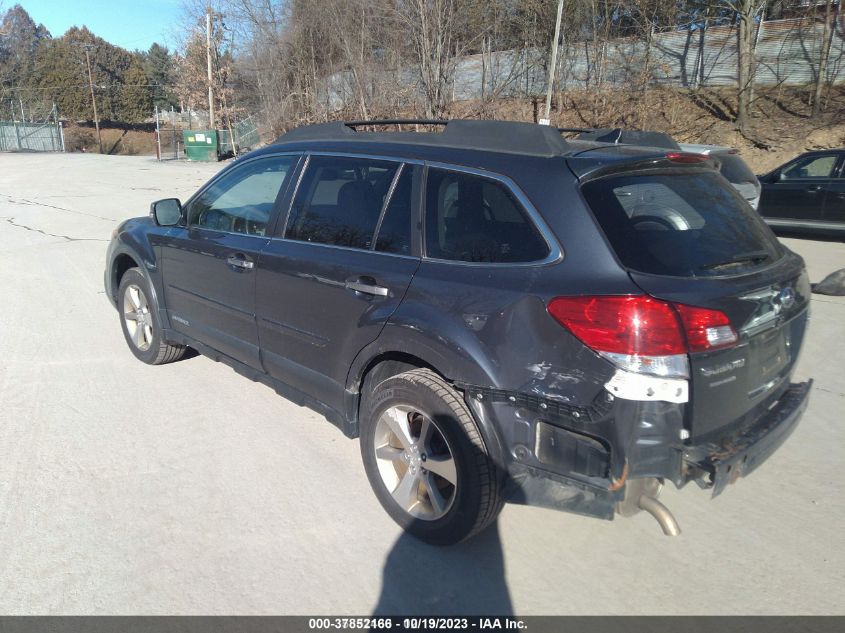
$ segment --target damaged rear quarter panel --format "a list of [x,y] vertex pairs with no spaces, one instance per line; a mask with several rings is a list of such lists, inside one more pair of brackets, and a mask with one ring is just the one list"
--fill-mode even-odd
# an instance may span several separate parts
[[[607,396],[604,386],[613,376],[615,367],[584,345],[549,315],[545,306],[551,298],[565,294],[625,294],[637,291],[625,274],[584,289],[578,281],[584,278],[581,268],[565,260],[552,265],[536,267],[496,267],[494,275],[488,266],[464,266],[458,276],[451,264],[424,260],[403,301],[378,341],[381,347],[394,339],[404,352],[420,357],[470,393],[472,386],[503,394],[516,394],[528,397],[531,403],[521,411],[506,398],[498,404],[488,403],[501,409],[481,416],[476,413],[489,444],[500,444],[498,462],[507,470],[514,461],[514,448],[519,445],[533,455],[538,419],[594,437],[608,448],[613,447],[610,477],[621,478],[625,467],[625,453],[616,448],[630,444],[629,429],[619,429],[609,417],[596,424],[586,415],[542,416],[540,406],[551,406],[554,411],[586,411]],[[607,489],[607,479],[595,478],[595,485]],[[561,473],[546,464],[537,466]]]
[[[614,375],[615,367],[583,344],[548,314],[546,305],[556,296],[642,294],[623,268],[619,267],[573,185],[571,175],[562,164],[559,173],[533,175],[533,181],[517,183],[536,208],[543,208],[543,217],[564,254],[561,259],[545,265],[491,265],[423,259],[401,304],[391,318],[374,347],[355,360],[362,367],[378,353],[394,350],[417,356],[464,389],[495,462],[513,475],[515,465],[563,476],[605,498],[600,513],[606,514],[609,486],[624,482],[628,451],[648,453],[644,472],[669,471],[649,449],[648,440],[637,442],[637,435],[660,443],[656,448],[666,454],[666,437],[678,438],[684,406],[657,402],[639,403],[608,400],[604,386]],[[557,468],[536,459],[538,436],[550,461],[560,457],[588,464],[589,477],[573,472],[574,463]],[[538,423],[575,432],[572,446],[561,447],[546,433],[537,434]],[[603,451],[608,458],[604,476],[597,476],[601,462],[582,455],[597,455]],[[629,422],[638,416],[653,417],[642,430]],[[478,400],[473,397],[473,386],[489,395]],[[525,401],[521,403],[510,402],[508,393]],[[616,425],[617,411],[626,423]],[[570,440],[565,430],[560,438]]]

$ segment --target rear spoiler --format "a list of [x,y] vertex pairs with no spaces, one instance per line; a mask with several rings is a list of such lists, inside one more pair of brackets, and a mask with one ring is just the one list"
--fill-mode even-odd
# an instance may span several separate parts
[[613,146],[598,146],[569,157],[566,162],[581,182],[618,173],[640,172],[657,170],[664,171],[684,171],[692,169],[705,169],[718,171],[720,166],[718,159],[698,153],[671,150],[667,151],[651,147],[642,147],[627,145],[617,145]]
[[557,128],[560,133],[578,133],[577,140],[581,140],[624,145],[632,145],[680,150],[680,145],[669,135],[662,132],[642,130],[632,130],[621,128]]

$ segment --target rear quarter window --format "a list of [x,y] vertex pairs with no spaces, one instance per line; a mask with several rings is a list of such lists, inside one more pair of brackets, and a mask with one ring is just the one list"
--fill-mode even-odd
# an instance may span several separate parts
[[781,249],[775,237],[760,218],[723,178],[713,173],[699,173],[685,174],[652,174],[606,177],[586,183],[582,189],[587,202],[621,262],[629,269],[652,274],[687,277],[711,276],[743,272],[772,262],[780,257]]
[[485,263],[529,263],[543,260],[550,255],[550,248],[511,191],[501,182],[477,175],[437,168],[429,168],[427,177],[425,239],[427,256],[444,260]]

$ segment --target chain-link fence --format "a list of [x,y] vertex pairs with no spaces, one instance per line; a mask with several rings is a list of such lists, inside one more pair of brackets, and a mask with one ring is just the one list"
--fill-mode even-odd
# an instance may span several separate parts
[[14,119],[7,121],[0,121],[0,151],[64,151],[64,141],[62,129],[55,106],[48,116],[39,121],[26,121],[21,115],[21,120]]
[[[222,129],[218,131],[219,144],[221,155],[236,154],[243,153],[254,148],[260,143],[260,139],[254,119],[251,115],[250,117],[238,121],[232,125],[231,130],[227,129]],[[231,141],[234,136],[234,143]]]
[[[207,113],[181,113],[172,111],[156,111],[155,115],[157,124],[156,132],[157,138],[157,155],[159,160],[171,160],[186,158],[183,133],[187,130],[194,130],[201,131],[208,128],[196,127],[198,122],[207,121]],[[257,147],[260,143],[260,138],[254,117],[250,116],[235,122],[230,127],[222,127],[217,130],[218,145],[217,154],[219,158],[223,158],[243,153]],[[191,128],[185,124],[190,121],[194,122]]]

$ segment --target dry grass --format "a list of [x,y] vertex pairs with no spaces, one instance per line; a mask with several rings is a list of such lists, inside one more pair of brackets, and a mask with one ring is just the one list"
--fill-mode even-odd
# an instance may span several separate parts
[[[155,133],[150,131],[116,127],[108,127],[102,126],[101,135],[103,146],[103,153],[112,154],[135,155],[154,155],[156,150]],[[64,132],[66,152],[98,152],[98,147],[95,129],[93,127],[72,124],[65,127]]]

